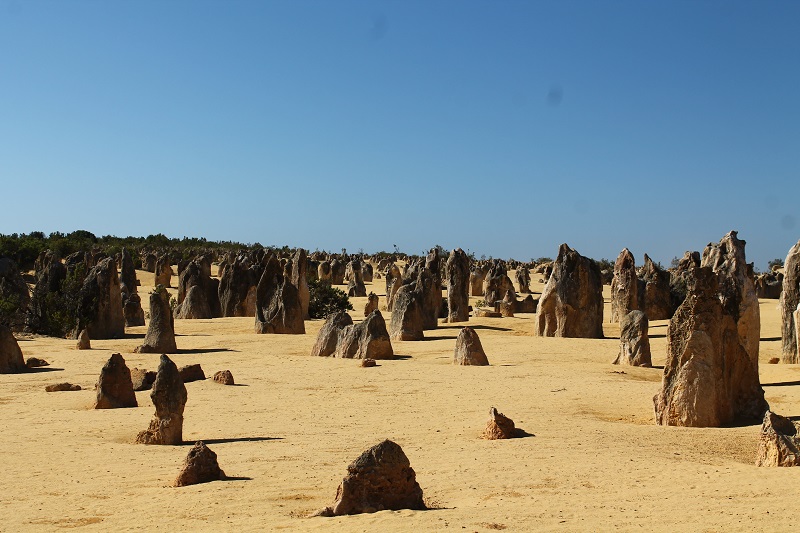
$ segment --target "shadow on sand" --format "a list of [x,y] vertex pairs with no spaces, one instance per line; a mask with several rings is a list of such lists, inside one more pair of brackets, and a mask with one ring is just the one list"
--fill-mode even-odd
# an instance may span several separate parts
[[761,383],[762,387],[777,387],[792,386],[796,386],[800,385],[800,381],[788,381],[786,382],[765,383]]
[[207,445],[242,442],[257,442],[279,440],[284,440],[280,437],[242,437],[238,438],[199,439],[195,439],[190,441],[185,441],[180,445],[185,446],[192,446],[197,442],[201,441]]
[[237,350],[233,350],[226,348],[199,348],[195,349],[178,349],[177,354],[196,354],[209,353],[232,352],[238,352]]

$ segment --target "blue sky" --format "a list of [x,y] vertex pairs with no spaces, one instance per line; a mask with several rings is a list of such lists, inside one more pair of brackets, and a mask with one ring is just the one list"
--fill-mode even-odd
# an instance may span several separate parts
[[333,250],[400,250],[417,253],[436,244],[499,257],[554,256],[561,241],[592,257],[613,259],[624,246],[662,261],[717,240],[733,228],[748,242],[748,259],[763,269],[769,259],[784,256],[800,235],[800,2],[486,1],[353,2],[349,1],[0,1],[0,177],[6,201],[0,211],[0,233],[86,229],[97,234],[191,236]]

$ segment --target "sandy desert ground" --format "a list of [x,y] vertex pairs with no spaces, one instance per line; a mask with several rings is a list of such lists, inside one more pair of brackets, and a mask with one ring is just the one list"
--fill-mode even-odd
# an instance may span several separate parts
[[[159,355],[133,353],[147,327],[129,328],[123,340],[92,340],[92,351],[75,351],[75,341],[41,337],[20,338],[23,355],[46,358],[52,365],[38,372],[0,376],[0,444],[4,465],[0,471],[0,531],[80,529],[90,531],[265,531],[288,530],[363,531],[775,531],[795,528],[800,488],[800,469],[754,467],[759,426],[706,429],[659,427],[653,423],[652,398],[659,388],[665,354],[666,321],[650,323],[654,369],[611,366],[618,349],[618,325],[606,322],[604,340],[533,337],[533,315],[472,319],[492,366],[462,367],[452,365],[454,342],[462,324],[442,324],[422,342],[393,342],[398,360],[380,361],[376,368],[361,368],[356,361],[308,356],[322,321],[308,321],[306,335],[254,335],[252,317],[176,321],[178,364],[200,363],[207,375],[230,368],[239,386],[226,387],[207,380],[188,384],[183,447],[133,445],[136,434],[146,428],[154,410],[147,391],[137,393],[139,408],[92,411],[96,376],[112,352],[122,352],[129,366],[156,370]],[[306,516],[331,503],[348,464],[363,451],[387,437],[400,444],[410,460],[431,510],[390,512],[331,518]],[[781,351],[778,300],[762,300],[761,380],[772,410],[787,416],[800,416],[800,366],[766,364]],[[230,480],[179,488],[171,486],[192,443],[202,439],[216,454]],[[480,440],[490,406],[495,406],[532,436],[505,441]],[[45,393],[46,384],[67,381],[83,386],[80,392]],[[153,275],[138,270],[145,309]],[[353,317],[359,321],[367,298],[355,298]],[[384,298],[383,279],[366,285]],[[606,320],[611,315],[606,285]]]

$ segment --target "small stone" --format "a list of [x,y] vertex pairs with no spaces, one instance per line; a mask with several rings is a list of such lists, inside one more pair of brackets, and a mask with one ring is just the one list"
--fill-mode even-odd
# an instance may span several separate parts
[[78,337],[78,341],[75,349],[82,350],[87,350],[91,349],[91,345],[89,336],[87,330],[83,329],[80,333]]
[[38,358],[34,357],[29,357],[26,362],[26,366],[29,368],[34,368],[39,367],[48,366],[51,364],[43,359]]
[[228,370],[225,370],[217,372],[213,375],[213,381],[219,383],[223,385],[234,385],[234,379],[231,372]]
[[183,467],[176,480],[174,486],[179,487],[209,482],[224,479],[225,475],[218,465],[216,453],[210,450],[202,441],[198,441],[192,448],[185,459]]
[[193,364],[191,365],[187,365],[180,368],[179,371],[180,376],[184,383],[187,383],[206,379],[206,377],[200,365],[201,364]]
[[45,391],[48,392],[75,391],[80,391],[81,387],[78,385],[71,384],[67,382],[62,383],[58,383],[49,385],[45,387]]
[[508,439],[514,437],[516,433],[515,424],[511,419],[498,412],[496,408],[492,407],[490,410],[490,418],[487,422],[487,425],[482,436],[488,440]]
[[778,364],[780,361],[780,359],[776,357],[772,357],[768,362],[768,364]]
[[377,364],[375,360],[373,359],[367,358],[361,360],[360,365],[362,367],[375,367]]

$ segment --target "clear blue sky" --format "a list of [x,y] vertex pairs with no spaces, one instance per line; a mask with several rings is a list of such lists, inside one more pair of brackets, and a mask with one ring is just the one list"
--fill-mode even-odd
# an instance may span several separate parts
[[191,236],[333,250],[400,250],[417,253],[436,244],[507,258],[554,256],[561,241],[589,256],[613,258],[627,245],[640,263],[644,252],[663,262],[718,239],[733,228],[748,242],[748,258],[761,268],[800,239],[800,2],[792,1],[405,1],[401,2],[303,1],[70,1],[0,0],[0,179],[4,199],[0,213],[0,233],[86,229],[97,234]]

